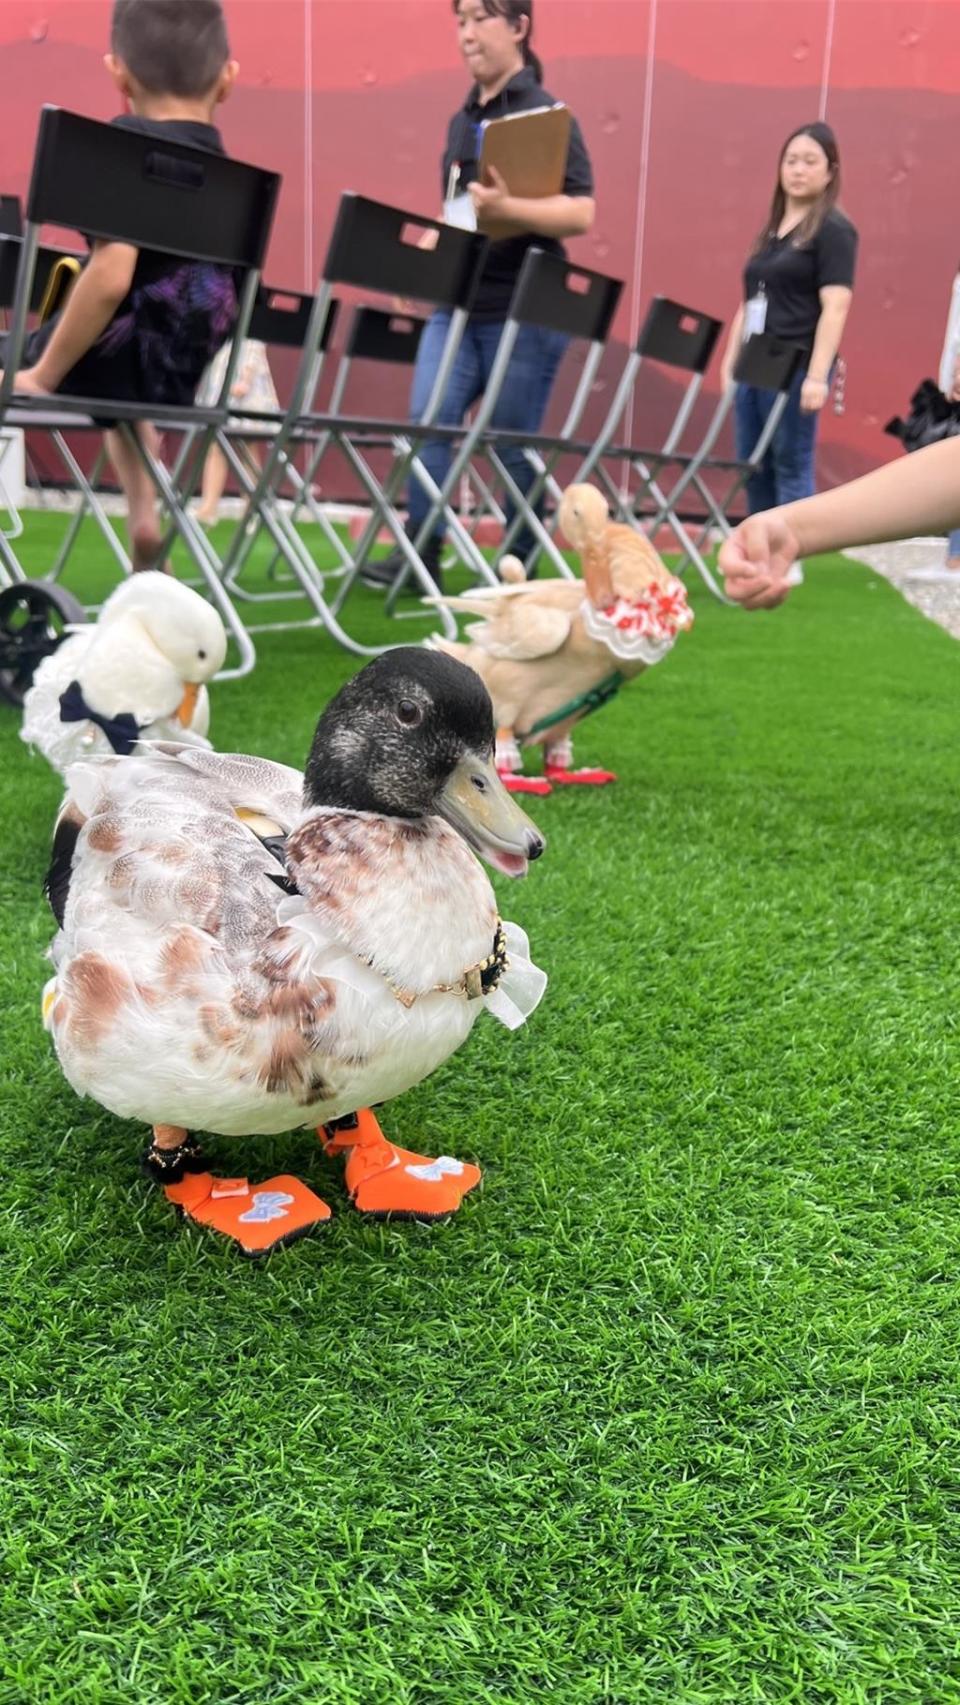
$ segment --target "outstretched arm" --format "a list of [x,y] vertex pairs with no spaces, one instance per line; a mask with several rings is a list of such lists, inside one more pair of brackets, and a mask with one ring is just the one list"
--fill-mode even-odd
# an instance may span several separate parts
[[793,504],[758,514],[741,523],[720,549],[719,562],[729,595],[749,608],[772,607],[782,602],[790,590],[785,577],[797,557],[927,534],[946,534],[960,524],[960,438],[954,437],[886,465],[857,480]]

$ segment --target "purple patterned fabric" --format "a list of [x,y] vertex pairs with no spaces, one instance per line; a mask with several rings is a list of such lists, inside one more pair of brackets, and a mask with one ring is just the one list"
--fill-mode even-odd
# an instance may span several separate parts
[[191,402],[205,368],[232,332],[238,310],[237,293],[231,272],[210,264],[187,263],[141,287],[134,283],[128,311],[116,316],[88,355],[92,359],[131,361],[139,371],[138,400],[177,405]]

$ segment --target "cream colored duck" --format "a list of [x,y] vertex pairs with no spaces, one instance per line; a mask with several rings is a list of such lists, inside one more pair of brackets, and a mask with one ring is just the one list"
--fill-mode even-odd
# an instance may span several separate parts
[[397,648],[372,662],[341,690],[319,719],[305,774],[261,758],[161,745],[142,755],[76,764],[68,773],[68,794],[57,826],[47,892],[61,928],[50,952],[57,970],[45,993],[44,1015],[72,1088],[121,1117],[144,1121],[154,1132],[145,1162],[151,1175],[168,1184],[203,1166],[193,1132],[238,1137],[313,1125],[333,1148],[348,1148],[347,1186],[360,1210],[430,1218],[453,1212],[480,1172],[446,1155],[436,1161],[389,1144],[366,1108],[397,1096],[435,1071],[462,1043],[485,1008],[513,1029],[538,1003],[546,978],[530,963],[524,933],[500,922],[495,895],[473,849],[507,875],[520,876],[543,851],[544,838],[504,790],[493,765],[494,728],[491,701],[477,675],[456,661],[418,648]]
[[130,754],[138,740],[172,739],[208,748],[209,704],[205,683],[213,677],[224,661],[227,643],[222,621],[214,608],[190,588],[164,573],[145,570],[124,581],[106,600],[95,624],[76,630],[40,665],[25,697],[21,739],[41,752],[60,774],[76,759],[101,753]]
[[[484,618],[467,629],[471,644],[432,640],[426,643],[465,662],[482,677],[492,697],[498,727],[497,768],[511,791],[549,793],[553,784],[601,785],[616,779],[610,770],[574,770],[570,734],[576,723],[614,694],[622,684],[662,660],[693,619],[682,583],[669,572],[648,540],[629,526],[610,523],[607,501],[597,488],[582,483],[566,489],[558,514],[565,538],[580,555],[583,580],[526,580],[521,563],[507,556],[500,566],[505,585],[429,601]],[[524,776],[521,746],[545,746],[545,778]]]

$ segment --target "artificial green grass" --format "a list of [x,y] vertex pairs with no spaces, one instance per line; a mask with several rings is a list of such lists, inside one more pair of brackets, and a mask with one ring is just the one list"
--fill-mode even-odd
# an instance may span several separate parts
[[[2,712],[4,1088],[2,1153],[3,1519],[7,1564],[0,1606],[0,1701],[445,1705],[622,1702],[880,1702],[960,1700],[958,1012],[958,655],[953,643],[859,566],[828,560],[775,616],[744,616],[695,593],[698,624],[665,662],[582,729],[577,756],[618,768],[618,787],[531,802],[550,848],[522,886],[497,880],[506,913],[524,924],[552,983],[536,1018],[515,1038],[487,1018],[444,1070],[386,1110],[385,1128],[406,1146],[479,1158],[486,1184],[444,1228],[361,1223],[309,1134],[217,1146],[225,1170],[297,1170],[335,1206],[333,1229],[255,1266],[175,1218],[135,1171],[143,1132],[77,1100],[61,1079],[37,1013],[51,923],[38,891],[59,786],[18,741],[15,714]],[[355,665],[316,632],[263,637],[257,673],[214,693],[215,743],[302,763],[319,707]],[[40,569],[59,523],[31,517],[28,544]],[[74,587],[97,582],[94,540]],[[372,598],[360,620],[382,634]]]

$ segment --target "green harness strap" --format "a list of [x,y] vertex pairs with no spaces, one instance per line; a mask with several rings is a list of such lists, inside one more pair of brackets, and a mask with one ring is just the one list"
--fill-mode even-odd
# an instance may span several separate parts
[[595,687],[564,705],[551,715],[541,718],[527,731],[516,736],[519,742],[524,742],[579,713],[585,716],[598,710],[615,696],[626,678],[621,672],[617,671],[607,677]]

